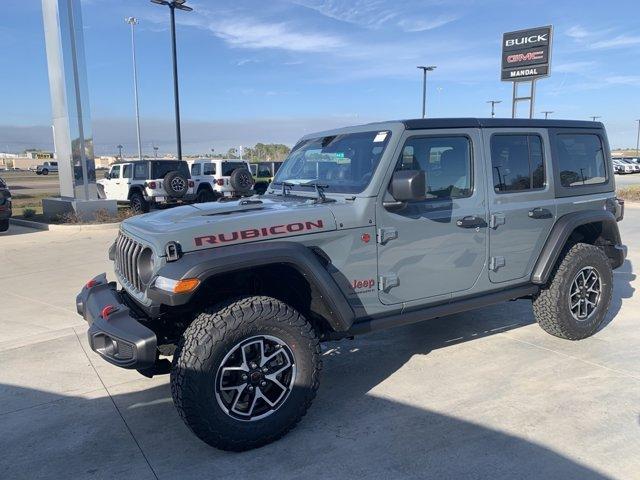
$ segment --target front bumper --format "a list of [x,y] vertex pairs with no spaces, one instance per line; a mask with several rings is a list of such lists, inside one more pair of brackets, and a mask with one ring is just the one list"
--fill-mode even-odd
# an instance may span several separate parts
[[[107,361],[122,368],[139,370],[142,374],[146,370],[154,369],[157,357],[157,339],[155,333],[137,321],[123,300],[121,294],[117,291],[115,282],[107,282],[106,273],[97,276],[83,288],[76,299],[77,312],[89,323],[88,338],[91,349]],[[112,306],[110,314],[104,311],[107,306]]]

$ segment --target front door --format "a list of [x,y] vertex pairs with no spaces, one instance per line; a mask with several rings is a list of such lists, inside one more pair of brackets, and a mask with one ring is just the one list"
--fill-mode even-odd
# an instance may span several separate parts
[[107,199],[113,200],[117,200],[118,191],[120,182],[121,165],[113,165],[110,170],[109,175],[108,181],[104,182],[104,188],[105,194]]
[[[474,285],[482,273],[486,258],[486,219],[485,186],[483,176],[481,138],[479,130],[458,130],[418,131],[406,132],[398,152],[394,170],[424,170],[427,179],[426,200],[399,206],[383,205],[383,200],[393,200],[387,190],[377,204],[379,297],[383,304],[395,304],[423,299],[437,300],[463,294]],[[388,182],[392,175],[389,171]]]
[[489,278],[492,283],[527,281],[555,221],[556,211],[551,175],[550,152],[546,130],[530,130],[515,129],[511,131],[489,129],[484,131],[487,165],[492,171],[487,173],[487,178],[492,179],[492,185],[488,188],[490,216],[489,221]]

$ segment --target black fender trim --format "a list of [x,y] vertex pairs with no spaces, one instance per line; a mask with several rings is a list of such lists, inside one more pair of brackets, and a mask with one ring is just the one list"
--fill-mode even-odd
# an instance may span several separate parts
[[[592,223],[602,223],[602,237],[607,240],[612,248],[604,248],[605,252],[612,260],[612,267],[616,268],[623,264],[627,249],[622,245],[619,231],[615,216],[611,212],[602,210],[585,210],[567,214],[559,218],[552,230],[533,270],[531,279],[532,283],[540,285],[546,283],[567,241],[574,230],[580,226]],[[612,259],[610,252],[616,253]]]
[[[338,332],[347,331],[354,322],[355,315],[353,310],[335,281],[311,249],[298,243],[288,242],[269,242],[257,244],[245,244],[214,248],[185,254],[179,261],[169,263],[160,269],[158,275],[175,280],[187,278],[198,278],[202,282],[216,275],[248,269],[252,267],[285,264],[295,268],[318,291],[330,314],[328,321],[333,329]],[[174,294],[151,287],[147,291],[148,296],[153,302],[171,306],[185,305],[194,294]]]

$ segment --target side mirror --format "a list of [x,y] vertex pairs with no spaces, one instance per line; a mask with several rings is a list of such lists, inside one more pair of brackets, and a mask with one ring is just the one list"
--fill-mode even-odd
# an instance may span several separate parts
[[106,179],[110,179],[110,172],[108,171],[107,170],[104,174],[104,178]]
[[406,202],[419,201],[426,199],[426,173],[422,170],[402,170],[394,173],[391,181],[390,190],[391,194],[398,204]]

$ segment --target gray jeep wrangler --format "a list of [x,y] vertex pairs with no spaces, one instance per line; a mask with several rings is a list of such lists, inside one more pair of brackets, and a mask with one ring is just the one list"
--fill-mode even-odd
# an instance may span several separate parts
[[621,266],[626,254],[616,223],[623,217],[623,206],[614,196],[614,176],[606,134],[601,122],[492,119],[429,119],[378,123],[307,135],[297,144],[263,196],[228,202],[189,205],[125,220],[109,253],[120,289],[102,273],[88,282],[77,298],[77,309],[90,325],[88,335],[92,350],[114,365],[137,370],[145,376],[170,372],[172,395],[179,414],[194,433],[208,444],[227,450],[246,450],[274,441],[291,429],[304,415],[318,390],[321,366],[320,342],[440,317],[515,299],[532,299],[534,316],[544,331],[573,341],[593,335],[604,322],[612,298],[612,269]]

